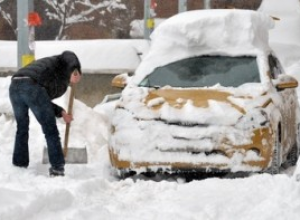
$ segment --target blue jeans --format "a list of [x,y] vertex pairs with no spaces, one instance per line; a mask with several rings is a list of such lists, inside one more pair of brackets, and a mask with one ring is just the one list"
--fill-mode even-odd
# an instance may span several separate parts
[[65,162],[61,145],[61,141],[57,127],[56,120],[50,97],[48,95],[45,88],[42,87],[29,78],[24,78],[20,79],[12,79],[12,81],[9,90],[10,98],[17,124],[17,130],[12,161],[15,166],[26,167],[29,165],[29,151],[28,147],[29,131],[29,108],[32,112],[41,126],[46,139],[48,152],[49,162],[54,169],[60,170],[64,170],[64,166]]

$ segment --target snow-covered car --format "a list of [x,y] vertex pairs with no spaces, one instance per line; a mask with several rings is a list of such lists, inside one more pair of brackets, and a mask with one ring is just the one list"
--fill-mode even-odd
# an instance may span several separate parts
[[111,137],[109,143],[109,152],[112,166],[122,174],[130,172],[218,172],[260,172],[279,173],[283,164],[294,165],[299,157],[298,137],[299,130],[298,113],[299,109],[296,89],[298,81],[286,74],[268,43],[268,32],[274,25],[274,20],[268,15],[259,12],[247,10],[200,10],[178,14],[164,21],[152,34],[150,51],[143,60],[132,77],[127,77],[123,74],[114,78],[112,85],[120,87],[125,87],[117,104],[112,119]]

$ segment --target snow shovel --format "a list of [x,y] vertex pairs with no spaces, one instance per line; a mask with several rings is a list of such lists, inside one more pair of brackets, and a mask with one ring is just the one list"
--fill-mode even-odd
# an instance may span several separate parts
[[[86,148],[69,148],[68,145],[70,129],[71,123],[66,123],[65,135],[63,151],[64,156],[65,160],[66,163],[77,164],[82,164],[87,163],[87,152]],[[73,105],[75,94],[75,85],[71,84],[71,89],[68,106],[68,110],[67,112],[68,114],[72,114],[73,109]],[[47,148],[44,148],[43,161],[43,163],[49,163],[48,153]]]

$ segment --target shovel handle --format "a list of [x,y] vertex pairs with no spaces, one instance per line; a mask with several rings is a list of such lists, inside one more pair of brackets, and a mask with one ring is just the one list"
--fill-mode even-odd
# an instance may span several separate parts
[[[74,99],[75,95],[75,85],[73,84],[70,85],[71,89],[70,93],[68,106],[67,113],[68,114],[72,114],[73,108]],[[70,129],[71,123],[66,123],[65,137],[64,140],[64,146],[63,151],[65,159],[66,158],[68,151],[68,145]]]

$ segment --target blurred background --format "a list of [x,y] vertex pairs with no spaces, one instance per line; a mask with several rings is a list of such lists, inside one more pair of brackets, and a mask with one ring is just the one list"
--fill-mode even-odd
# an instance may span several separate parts
[[[100,39],[122,39],[143,38],[144,0],[52,0],[34,0],[34,10],[39,13],[42,19],[42,25],[36,28],[36,40],[55,40]],[[0,0],[0,40],[17,40],[17,0]],[[260,5],[262,0],[186,0],[186,10],[193,10],[209,7],[214,9],[219,8],[234,8],[251,9],[256,10]],[[158,25],[161,19],[167,18],[178,13],[179,4],[180,0],[153,0],[150,4],[154,3],[152,16],[157,20],[156,25]]]

